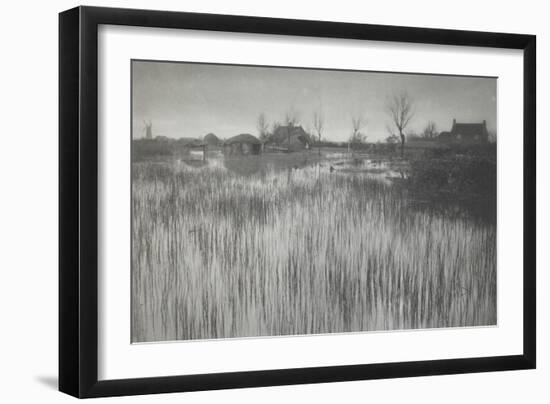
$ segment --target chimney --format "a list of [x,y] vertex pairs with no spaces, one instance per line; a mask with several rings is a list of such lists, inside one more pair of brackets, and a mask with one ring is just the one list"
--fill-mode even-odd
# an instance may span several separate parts
[[482,120],[484,121],[482,122],[484,127],[486,126],[486,120]]

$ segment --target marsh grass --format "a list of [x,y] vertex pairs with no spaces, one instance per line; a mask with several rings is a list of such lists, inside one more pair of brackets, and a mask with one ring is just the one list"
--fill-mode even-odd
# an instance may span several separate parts
[[381,330],[496,325],[496,230],[494,224],[411,209],[397,188],[359,175],[322,170],[315,166],[284,170],[267,169],[243,176],[225,168],[223,164],[212,162],[206,167],[148,163],[133,163],[132,208],[132,342],[287,335]]

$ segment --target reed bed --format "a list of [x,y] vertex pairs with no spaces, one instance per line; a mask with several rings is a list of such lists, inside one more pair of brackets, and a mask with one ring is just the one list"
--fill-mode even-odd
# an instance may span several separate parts
[[238,175],[213,160],[207,167],[146,163],[133,163],[132,207],[132,342],[223,338],[491,325],[496,324],[496,230],[494,224],[410,209],[402,195],[390,185],[357,175],[333,172],[314,166],[293,170],[265,170],[249,175]]

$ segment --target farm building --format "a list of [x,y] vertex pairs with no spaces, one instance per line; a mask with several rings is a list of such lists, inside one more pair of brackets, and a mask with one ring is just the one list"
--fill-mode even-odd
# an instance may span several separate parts
[[256,137],[250,134],[240,134],[238,135],[226,140],[224,143],[224,154],[229,155],[241,155],[258,154],[261,152],[262,144]]
[[221,141],[214,133],[208,133],[208,134],[204,136],[203,142],[208,146],[217,146],[221,145],[222,142]]
[[187,137],[181,137],[176,140],[176,143],[180,146],[199,146],[204,144],[200,139]]
[[298,151],[311,148],[310,137],[304,129],[300,126],[278,126],[274,131],[269,140],[268,145],[289,151]]
[[448,132],[441,132],[438,138],[439,141],[453,143],[484,143],[488,141],[488,133],[485,119],[480,123],[457,123],[455,118],[453,121],[452,129]]
[[206,159],[206,144],[200,140],[195,138],[190,138],[184,137],[176,140],[176,145],[173,149],[173,153],[174,157],[184,160],[195,159]]

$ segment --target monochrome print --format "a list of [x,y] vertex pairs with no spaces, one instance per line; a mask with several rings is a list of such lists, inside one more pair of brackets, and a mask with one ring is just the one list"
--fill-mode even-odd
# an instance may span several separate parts
[[497,325],[496,204],[497,78],[460,76],[134,60],[132,64],[131,321],[131,342],[142,342],[402,330]]

